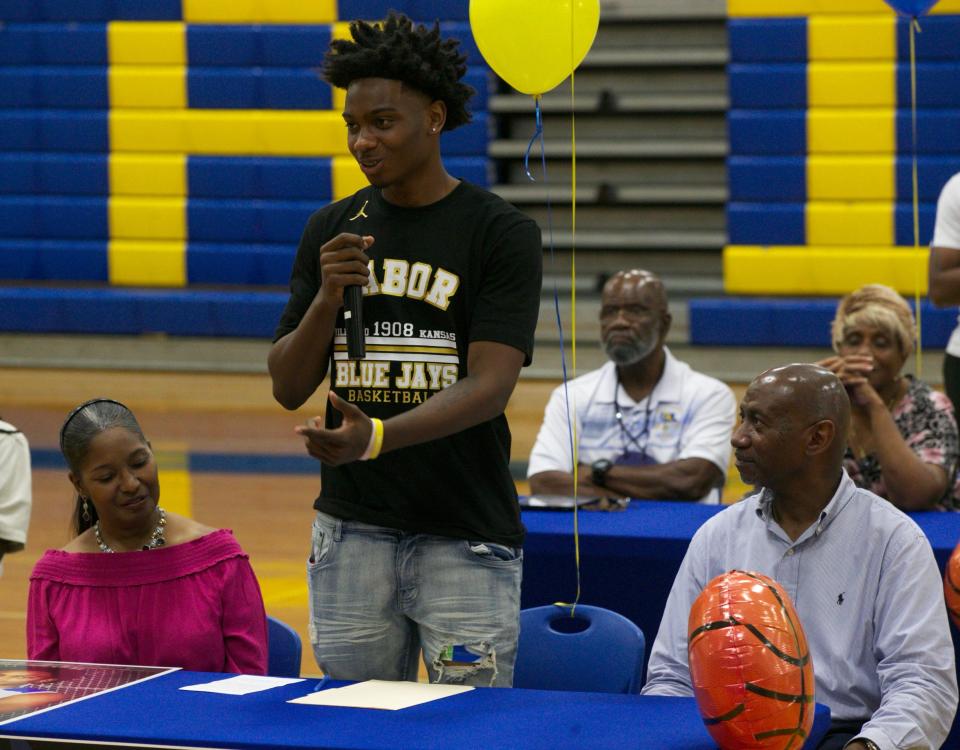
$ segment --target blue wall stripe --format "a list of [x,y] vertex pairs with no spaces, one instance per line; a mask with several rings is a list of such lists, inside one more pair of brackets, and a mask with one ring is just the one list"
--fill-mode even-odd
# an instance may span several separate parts
[[206,68],[191,68],[187,72],[188,96],[188,106],[192,108],[209,109],[288,109],[329,110],[332,105],[332,90],[330,85],[320,79],[316,72],[308,69]]
[[[76,23],[26,24],[10,23],[3,26],[0,47],[0,65],[105,65],[109,63],[106,27],[105,23]],[[30,4],[23,1],[22,5]]]
[[[917,126],[918,154],[960,154],[960,109],[920,109],[917,114]],[[897,152],[901,154],[910,154],[912,147],[912,137],[911,114],[909,108],[909,101],[900,103],[908,108],[898,110],[896,121]]]
[[20,240],[0,239],[0,279],[34,281],[95,281],[106,282],[108,278],[107,240],[92,241],[88,240],[60,240],[32,239]]
[[79,152],[105,153],[109,151],[108,114],[104,112],[49,110],[0,110],[0,151],[52,151],[72,153]]
[[108,237],[108,197],[90,197],[12,196],[0,195],[0,237],[13,238],[56,238],[101,239]]
[[103,196],[109,194],[109,175],[108,156],[103,154],[73,155],[61,154],[0,152],[0,193],[20,194],[75,195],[90,195]]
[[728,20],[728,36],[731,62],[806,62],[808,57],[807,40],[807,18],[772,18],[756,19],[736,18]]
[[[939,156],[926,156],[918,158],[918,190],[920,200],[926,202],[936,202],[943,187],[953,174],[960,172],[960,154]],[[896,162],[896,194],[899,201],[904,202],[912,201],[912,160],[910,156],[898,156]]]
[[791,63],[765,64],[734,64],[728,66],[730,104],[731,108],[750,109],[805,109],[807,105],[807,65],[800,63]]
[[[921,63],[917,65],[917,106],[923,108],[960,108],[960,57],[958,61]],[[897,100],[901,108],[909,108],[911,100],[911,86],[910,67],[908,63],[899,63],[897,67]],[[960,37],[954,43],[960,49]]]
[[50,67],[13,66],[0,70],[0,108],[41,109],[107,109],[109,105],[107,69],[103,67]]
[[807,194],[806,177],[806,160],[802,157],[755,157],[733,156],[726,161],[731,202],[791,202],[802,203],[806,201]]
[[[960,37],[960,15],[942,15],[932,16],[928,15],[919,20],[922,32],[916,36],[917,60],[960,60],[960,46],[957,41]],[[897,17],[897,53],[900,60],[906,62],[910,60],[909,23],[907,18]]]
[[187,279],[189,284],[223,284],[284,286],[288,284],[296,252],[297,243],[279,244],[235,244],[191,242],[187,245]]
[[781,203],[777,204],[759,203],[727,203],[727,231],[730,244],[739,245],[771,244],[786,245],[805,245],[805,203]]
[[120,289],[59,289],[24,287],[0,287],[0,331],[126,334],[166,332],[172,335],[257,337],[270,338],[287,300],[287,293],[134,290]]
[[[414,19],[425,22],[432,22],[438,17],[438,0],[338,0],[339,16],[342,21],[358,18],[367,19],[378,19],[386,17],[389,10],[394,9],[404,13]],[[447,19],[461,21],[469,21],[469,0],[444,0],[442,7],[443,16]]]
[[[689,302],[689,315],[691,343],[702,345],[741,346],[805,346],[830,347],[830,324],[836,311],[837,299],[802,299],[729,297],[722,299],[696,299]],[[952,309],[939,309],[924,301],[921,306],[923,319],[922,342],[924,347],[943,348],[956,324],[956,311]]]
[[126,20],[180,20],[182,16],[181,0],[0,0],[0,21],[65,21],[72,22]]
[[[331,27],[327,25],[244,25],[189,24],[187,28],[187,51],[189,64],[203,66],[320,67],[331,37]],[[468,24],[460,22],[441,22],[441,35],[459,39],[461,53],[466,54],[468,65],[486,66],[479,52]],[[356,18],[351,15],[342,18]]]
[[805,155],[807,151],[806,122],[806,111],[750,110],[731,110],[728,114],[728,136],[731,155]]

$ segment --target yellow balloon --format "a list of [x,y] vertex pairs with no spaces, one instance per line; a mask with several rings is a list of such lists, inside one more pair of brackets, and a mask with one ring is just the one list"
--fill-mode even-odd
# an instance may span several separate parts
[[534,95],[542,94],[560,84],[583,60],[593,43],[599,23],[599,0],[470,0],[469,11],[472,32],[482,55],[493,70],[519,92]]

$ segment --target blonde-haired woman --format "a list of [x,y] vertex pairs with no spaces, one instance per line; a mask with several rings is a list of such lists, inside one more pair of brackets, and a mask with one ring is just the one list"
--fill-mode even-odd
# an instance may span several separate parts
[[837,355],[818,363],[837,374],[846,387],[853,407],[845,468],[857,484],[887,499],[902,510],[959,510],[960,502],[956,477],[960,443],[953,408],[947,397],[911,375],[901,375],[901,369],[914,350],[916,325],[910,307],[896,291],[883,285],[867,285],[844,297],[839,303],[832,326],[832,343]]

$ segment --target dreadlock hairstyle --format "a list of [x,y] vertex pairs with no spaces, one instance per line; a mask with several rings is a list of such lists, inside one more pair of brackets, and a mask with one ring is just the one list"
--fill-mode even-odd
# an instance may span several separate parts
[[441,100],[446,104],[447,114],[443,130],[452,130],[471,121],[471,116],[466,107],[467,102],[476,90],[460,81],[466,71],[466,56],[458,52],[459,39],[441,39],[438,21],[431,30],[421,24],[415,24],[406,16],[392,11],[383,23],[370,23],[358,20],[349,24],[353,41],[333,40],[325,56],[322,73],[325,80],[337,87],[346,89],[353,80],[364,78],[382,78],[398,80],[424,93],[434,101]]

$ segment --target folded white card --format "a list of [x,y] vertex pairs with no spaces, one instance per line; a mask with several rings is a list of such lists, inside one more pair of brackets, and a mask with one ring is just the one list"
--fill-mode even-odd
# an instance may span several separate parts
[[283,678],[264,676],[241,675],[205,683],[180,687],[181,690],[209,692],[233,695],[244,695],[294,683],[305,681],[298,678]]
[[406,708],[473,690],[473,686],[466,686],[395,681],[371,680],[342,687],[321,690],[287,702],[300,704],[393,710]]

